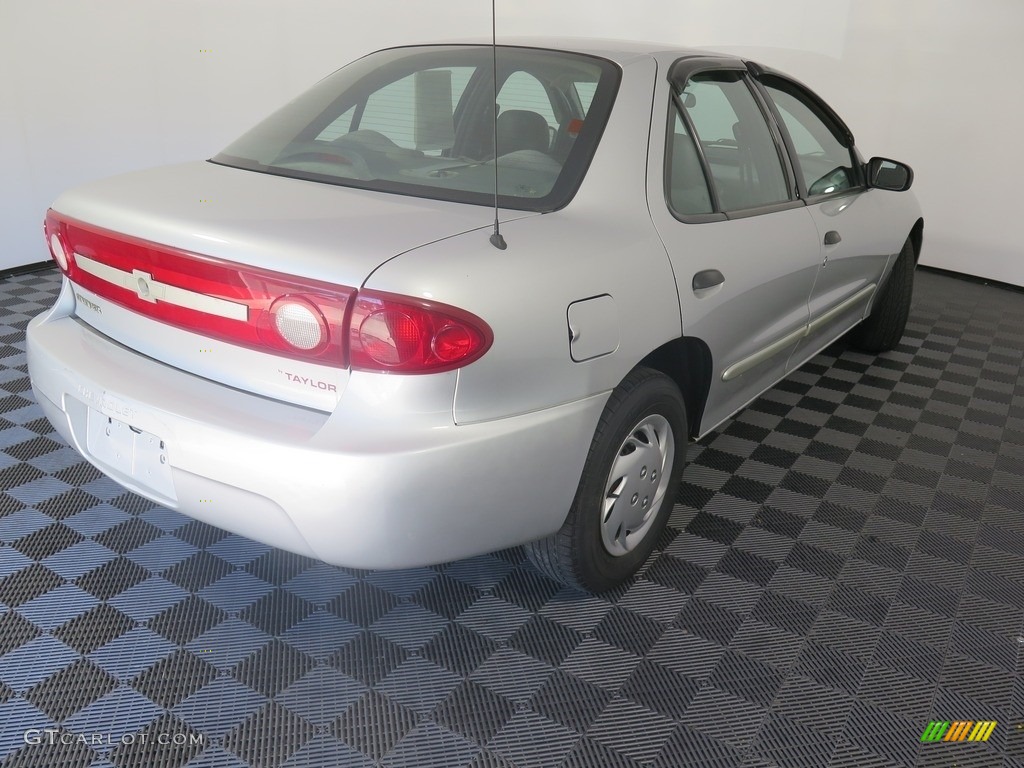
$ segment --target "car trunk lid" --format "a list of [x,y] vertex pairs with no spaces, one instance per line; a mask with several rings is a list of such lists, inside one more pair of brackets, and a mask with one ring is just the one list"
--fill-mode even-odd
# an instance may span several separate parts
[[[147,356],[186,371],[243,390],[326,411],[333,410],[347,383],[342,334],[347,304],[369,275],[384,261],[419,246],[488,225],[488,213],[476,206],[369,192],[202,163],[191,163],[116,177],[89,184],[61,196],[54,204],[73,263],[71,275],[79,319],[117,342]],[[267,308],[261,286],[272,284],[277,295],[311,296],[334,344],[312,352],[263,345],[264,331],[255,325],[239,337],[238,327]]]

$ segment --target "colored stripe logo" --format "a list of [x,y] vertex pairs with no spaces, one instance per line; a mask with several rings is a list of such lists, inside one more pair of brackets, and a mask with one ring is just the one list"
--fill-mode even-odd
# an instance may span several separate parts
[[965,741],[978,742],[984,742],[988,740],[997,725],[997,721],[931,721],[924,730],[920,738],[920,742],[961,742]]

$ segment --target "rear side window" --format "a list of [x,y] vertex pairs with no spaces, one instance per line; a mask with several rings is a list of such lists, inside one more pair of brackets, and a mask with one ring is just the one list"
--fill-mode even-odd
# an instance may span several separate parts
[[680,100],[693,127],[714,186],[721,212],[741,211],[786,202],[791,199],[779,151],[764,115],[754,97],[743,73],[729,70],[696,73],[687,83]]
[[861,185],[852,151],[846,144],[842,130],[824,112],[809,95],[790,82],[774,77],[762,79],[762,84],[773,101],[792,143],[800,176],[809,196],[839,193]]

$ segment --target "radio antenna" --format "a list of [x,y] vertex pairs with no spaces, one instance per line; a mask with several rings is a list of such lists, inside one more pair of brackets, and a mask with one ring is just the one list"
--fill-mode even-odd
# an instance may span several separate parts
[[498,106],[497,102],[498,92],[495,4],[497,0],[491,0],[492,14],[492,84],[493,97],[492,127],[494,150],[494,228],[489,240],[492,245],[500,250],[506,250],[507,244],[500,232],[499,226],[498,181],[498,133],[497,128]]

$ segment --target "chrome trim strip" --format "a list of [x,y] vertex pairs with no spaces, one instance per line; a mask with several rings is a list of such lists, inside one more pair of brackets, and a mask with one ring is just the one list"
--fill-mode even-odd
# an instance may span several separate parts
[[150,274],[137,270],[129,272],[108,265],[75,252],[74,261],[84,271],[108,283],[136,293],[140,299],[152,302],[160,301],[212,315],[244,322],[248,320],[248,307],[244,304],[230,301],[160,282],[152,278]]
[[721,377],[723,381],[729,381],[736,378],[761,363],[777,354],[783,350],[798,343],[806,334],[807,327],[806,325],[799,328],[747,357],[735,363],[724,370]]
[[815,333],[836,317],[847,310],[854,305],[870,297],[877,287],[877,283],[871,283],[853,295],[838,304],[809,323],[807,334]]
[[722,374],[722,381],[729,381],[738,377],[754,367],[774,356],[785,349],[797,343],[803,338],[819,330],[841,314],[856,304],[865,300],[870,297],[877,287],[877,283],[871,283],[830,309],[808,324],[788,334],[758,351],[726,368]]

